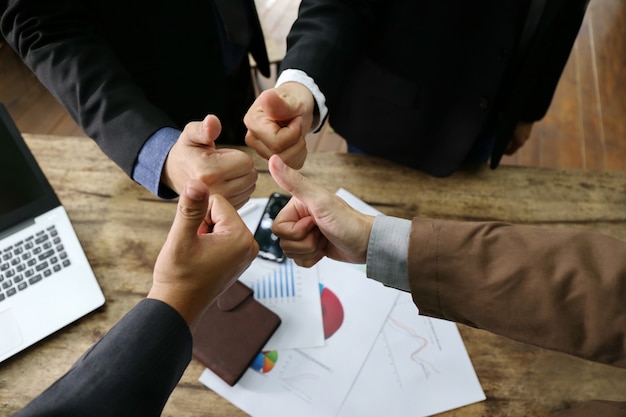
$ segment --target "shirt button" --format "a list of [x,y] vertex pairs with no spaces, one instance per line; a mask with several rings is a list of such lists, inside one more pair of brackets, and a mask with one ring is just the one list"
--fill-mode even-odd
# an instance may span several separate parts
[[481,97],[479,101],[479,107],[482,109],[487,109],[489,106],[489,100],[485,97]]

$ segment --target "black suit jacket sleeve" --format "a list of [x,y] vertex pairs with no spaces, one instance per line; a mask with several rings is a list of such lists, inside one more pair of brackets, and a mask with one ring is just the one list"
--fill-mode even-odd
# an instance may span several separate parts
[[[81,1],[67,0],[52,1],[46,0],[0,0],[0,29],[7,41],[53,95],[63,104],[89,137],[94,138],[102,150],[130,176],[137,156],[146,139],[159,128],[167,126],[176,127],[166,114],[150,103],[132,79],[111,48]],[[136,16],[145,19],[151,16]],[[129,38],[129,43],[138,41]]]
[[[313,78],[327,98],[336,96],[345,82],[344,77],[347,70],[357,62],[357,58],[362,54],[370,32],[382,25],[387,25],[387,32],[393,32],[393,16],[386,22],[380,14],[387,9],[377,0],[305,0],[301,3],[298,17],[287,38],[288,51],[280,69],[294,68],[303,70]],[[547,2],[529,49],[532,59],[530,75],[520,81],[521,88],[527,92],[527,103],[521,117],[525,121],[536,121],[541,119],[546,113],[586,11],[588,0],[565,1],[559,0]],[[388,43],[389,54],[401,55],[388,57],[391,66],[395,61],[406,62],[409,69],[415,65],[428,65],[404,56],[408,53],[401,46]],[[411,10],[402,15],[402,1],[397,1],[396,19],[402,20],[411,19],[417,23],[421,16],[414,16]],[[438,22],[436,9],[424,7],[422,14]],[[422,22],[426,33],[432,30],[432,24]],[[417,56],[424,54],[423,50],[412,51]],[[453,55],[463,51],[451,51]],[[436,40],[432,40],[432,44],[437,46]]]
[[327,97],[334,97],[339,94],[345,75],[361,54],[364,44],[362,40],[368,27],[372,22],[372,4],[377,1],[308,0],[301,2],[297,20],[287,36],[287,48],[288,52],[281,64],[281,70],[288,69],[300,69],[313,78],[320,89]]
[[527,122],[539,121],[546,115],[565,66],[567,62],[583,21],[589,0],[570,0],[561,2],[551,1],[551,7],[545,7],[543,16],[530,51],[530,74],[527,83],[522,83],[521,88],[526,88],[528,92],[527,104],[522,111],[520,119]]
[[51,416],[88,416],[93,417],[116,416],[159,416],[172,391],[180,379],[191,359],[192,337],[188,326],[181,316],[170,306],[157,300],[147,299],[142,301],[128,313],[97,343],[80,358],[67,373],[14,416],[18,417]]

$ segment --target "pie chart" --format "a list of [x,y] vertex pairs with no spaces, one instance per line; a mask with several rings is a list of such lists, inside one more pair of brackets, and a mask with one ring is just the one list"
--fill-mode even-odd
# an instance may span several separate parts
[[325,339],[330,338],[342,325],[344,318],[344,311],[341,303],[338,297],[327,287],[320,283],[320,297],[321,301],[324,335]]
[[270,372],[273,369],[278,358],[278,353],[275,349],[270,351],[263,351],[259,353],[253,361],[250,367],[259,372],[263,374]]
[[[342,304],[336,294],[322,284],[319,284],[322,313],[322,320],[325,340],[329,338],[339,330],[344,320],[344,312]],[[276,350],[260,351],[251,364],[250,367],[260,373],[264,374],[270,372],[274,367],[278,359],[278,353]]]

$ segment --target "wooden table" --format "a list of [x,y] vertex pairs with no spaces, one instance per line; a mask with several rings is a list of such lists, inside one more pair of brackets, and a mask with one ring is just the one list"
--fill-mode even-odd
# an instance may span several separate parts
[[[107,331],[146,294],[150,286],[152,265],[173,219],[176,203],[159,200],[126,177],[124,173],[105,157],[91,140],[83,138],[25,135],[27,141],[67,210],[107,299],[104,307],[6,362],[0,365],[0,416],[8,415],[16,411],[65,372],[84,351]],[[346,154],[316,153],[310,155],[303,171],[309,178],[332,191],[342,186],[386,214],[409,218],[415,215],[457,219],[494,219],[527,224],[593,229],[626,240],[626,174],[622,172],[564,171],[503,166],[494,171],[487,169],[456,174],[446,179],[436,179],[376,158]],[[450,416],[546,416],[577,401],[592,399],[626,400],[626,371],[539,349],[460,325],[460,331],[487,397],[485,401],[444,414]],[[241,416],[245,414],[197,381],[203,369],[194,359],[165,407],[164,416]],[[267,172],[266,161],[254,156],[260,176],[254,197],[265,197],[278,188]]]

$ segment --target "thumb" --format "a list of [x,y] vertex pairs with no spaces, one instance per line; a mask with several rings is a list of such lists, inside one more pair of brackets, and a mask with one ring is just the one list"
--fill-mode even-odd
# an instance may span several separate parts
[[171,229],[170,234],[178,241],[189,239],[197,234],[200,227],[206,220],[208,209],[208,204],[209,192],[205,184],[197,180],[191,180],[186,184],[182,194],[180,196],[175,217]]
[[221,123],[217,116],[210,114],[208,114],[200,124],[199,127],[200,130],[197,136],[196,144],[210,146],[215,147],[215,142],[221,133],[222,128]]
[[[235,221],[243,223],[237,211],[224,196],[217,194],[213,194],[210,198],[209,203],[210,209],[207,221],[210,222],[210,226],[212,226],[212,233],[219,233],[224,230],[230,229]],[[228,225],[228,227],[224,227],[224,225]]]
[[269,90],[266,90],[260,94],[259,99],[260,105],[267,116],[272,119],[278,121],[289,121],[300,115],[301,111],[297,101],[291,95],[287,94],[280,95],[274,88]]
[[278,155],[274,154],[270,158],[268,162],[269,171],[274,180],[284,189],[308,206],[314,203],[325,191],[311,182],[298,171],[286,165]]

